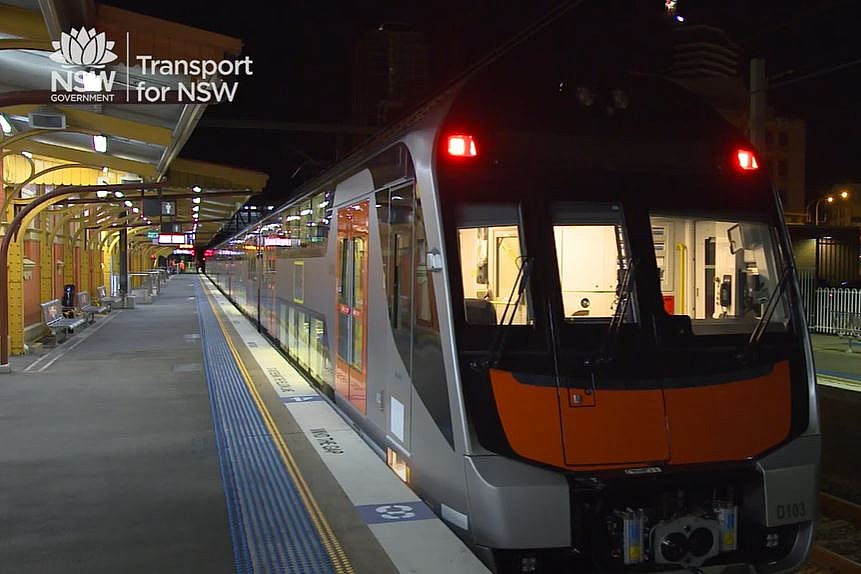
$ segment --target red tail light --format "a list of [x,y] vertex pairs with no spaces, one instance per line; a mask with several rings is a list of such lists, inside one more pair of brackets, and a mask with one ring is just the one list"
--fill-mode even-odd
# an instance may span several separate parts
[[758,170],[759,166],[755,155],[752,151],[744,149],[739,149],[736,153],[739,168],[744,171],[749,171]]
[[475,140],[472,135],[465,135],[460,134],[456,135],[450,135],[447,139],[447,151],[449,155],[457,157],[473,157],[477,156],[477,148]]

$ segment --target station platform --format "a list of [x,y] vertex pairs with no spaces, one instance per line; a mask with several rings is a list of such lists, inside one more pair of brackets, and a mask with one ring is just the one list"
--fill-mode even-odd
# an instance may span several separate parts
[[195,275],[174,275],[151,305],[111,313],[42,355],[14,357],[13,372],[0,378],[0,437],[0,549],[4,571],[36,573],[197,572],[296,573],[487,572],[484,566],[444,524],[400,480],[350,426],[204,277]]

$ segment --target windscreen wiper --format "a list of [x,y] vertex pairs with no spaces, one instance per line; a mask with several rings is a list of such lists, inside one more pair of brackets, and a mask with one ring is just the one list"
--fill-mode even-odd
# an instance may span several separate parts
[[767,300],[764,310],[743,349],[739,356],[740,360],[748,358],[752,349],[758,344],[766,330],[772,316],[789,282],[789,278],[793,275],[794,265],[787,265],[780,279]]
[[484,362],[484,367],[497,367],[509,331],[529,281],[533,261],[533,257],[522,256],[518,258],[521,262],[520,266],[502,316],[496,330],[493,341]]
[[633,259],[630,264],[624,271],[620,284],[616,309],[608,327],[602,348],[593,363],[612,363],[614,359],[615,354],[618,344],[619,336],[630,301],[632,289],[638,265]]

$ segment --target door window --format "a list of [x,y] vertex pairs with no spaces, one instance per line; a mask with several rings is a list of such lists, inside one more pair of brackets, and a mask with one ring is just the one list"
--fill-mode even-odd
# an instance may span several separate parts
[[[628,277],[632,267],[620,207],[614,204],[559,203],[552,206],[554,242],[565,320],[569,322],[592,319],[606,319],[614,316],[625,289],[630,293],[633,287],[633,277]],[[628,286],[622,283],[628,278]]]

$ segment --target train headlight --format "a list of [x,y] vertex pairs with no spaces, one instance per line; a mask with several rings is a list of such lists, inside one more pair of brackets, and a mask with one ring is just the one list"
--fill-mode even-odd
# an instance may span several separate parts
[[537,569],[537,558],[532,556],[522,557],[520,563],[520,572],[525,574],[535,572]]
[[766,535],[765,546],[767,548],[774,548],[778,546],[780,542],[779,533],[773,532],[775,533],[770,533]]

